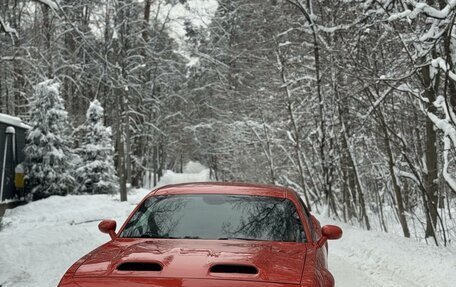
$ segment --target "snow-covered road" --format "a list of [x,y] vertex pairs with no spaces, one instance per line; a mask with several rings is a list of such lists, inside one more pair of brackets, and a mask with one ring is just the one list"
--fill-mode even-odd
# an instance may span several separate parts
[[371,279],[368,274],[361,271],[355,266],[350,263],[344,258],[334,254],[331,254],[330,269],[334,276],[336,280],[336,286],[352,287],[353,286],[369,286],[373,287],[382,286]]
[[[136,204],[148,191],[140,189],[131,194],[128,202],[119,202],[117,198],[103,195],[54,197],[25,205],[9,211],[3,221],[3,228],[0,232],[0,287],[54,287],[67,268],[77,259],[95,247],[108,240],[107,235],[99,233],[97,226],[100,219],[114,217],[118,222],[122,222]],[[329,252],[330,268],[336,279],[336,286],[341,287],[368,286],[401,287],[426,286],[453,287],[456,281],[456,248],[438,248],[389,234],[360,230],[344,224],[338,224],[344,229],[344,235],[341,240],[330,242]],[[208,173],[202,172],[194,175],[178,175],[169,173],[163,180],[163,184],[179,181],[189,181],[204,180]],[[335,223],[328,219],[320,217],[322,223]]]
[[[338,287],[368,286],[375,287],[413,287],[436,286],[453,286],[456,279],[456,267],[455,254],[454,250],[444,250],[428,246],[415,249],[418,245],[413,242],[391,242],[392,249],[384,249],[384,240],[402,239],[390,235],[378,234],[383,238],[378,238],[367,245],[362,246],[359,251],[351,253],[352,248],[347,248],[346,242],[331,242],[329,263],[331,271],[335,277]],[[353,229],[345,227],[344,230],[346,236],[353,232]],[[356,234],[363,235],[368,232],[362,231],[354,231]],[[380,257],[377,253],[381,253]]]
[[320,217],[322,223],[336,224],[342,227],[344,231],[343,238],[337,241],[330,242],[329,253],[329,261],[330,269],[336,278],[337,286],[389,286],[394,287],[455,286],[456,278],[456,251],[454,247],[447,248],[437,247],[395,235],[371,231],[360,230],[348,225],[331,221]]

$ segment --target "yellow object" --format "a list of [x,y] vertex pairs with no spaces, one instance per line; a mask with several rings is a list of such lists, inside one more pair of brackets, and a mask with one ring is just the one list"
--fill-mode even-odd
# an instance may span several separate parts
[[24,174],[22,173],[15,173],[15,185],[16,189],[23,189],[25,187]]

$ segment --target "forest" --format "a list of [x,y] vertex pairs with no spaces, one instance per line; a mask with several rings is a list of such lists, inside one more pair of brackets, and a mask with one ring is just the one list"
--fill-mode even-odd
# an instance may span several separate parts
[[[49,92],[39,90],[47,83],[51,92],[61,96],[67,115],[66,142],[70,150],[79,151],[86,141],[82,126],[86,125],[89,106],[102,113],[104,124],[112,129],[113,162],[119,181],[120,193],[125,200],[129,186],[142,187],[147,182],[156,183],[167,169],[182,171],[183,164],[191,159],[209,166],[213,180],[270,183],[292,187],[302,195],[310,209],[367,229],[377,228],[388,233],[398,225],[401,234],[437,245],[448,245],[456,239],[456,50],[455,31],[456,1],[372,0],[91,0],[0,0],[0,112],[16,116],[31,124],[38,115],[36,101]],[[61,156],[65,162],[73,160],[69,153]],[[83,188],[64,192],[85,193]],[[90,105],[96,100],[100,108]]]

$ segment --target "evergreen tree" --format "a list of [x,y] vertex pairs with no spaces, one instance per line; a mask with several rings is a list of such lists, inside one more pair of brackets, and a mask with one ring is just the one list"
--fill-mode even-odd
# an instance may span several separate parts
[[81,148],[77,151],[81,158],[81,164],[76,171],[76,178],[79,184],[78,191],[90,193],[112,193],[117,192],[119,187],[114,164],[113,155],[114,151],[112,143],[112,138],[111,128],[104,126],[103,119],[103,114],[104,110],[98,100],[94,100],[90,105],[86,115],[87,119],[84,128],[85,133]]
[[74,159],[74,155],[70,147],[69,126],[67,112],[65,111],[64,102],[59,93],[59,84],[53,80],[47,80],[35,86],[35,91],[32,99],[30,113],[30,120],[31,128],[27,134],[25,152],[25,162],[26,176],[29,185],[32,189],[32,199],[37,200],[53,195],[65,195],[70,191],[73,186],[74,180],[71,175]]

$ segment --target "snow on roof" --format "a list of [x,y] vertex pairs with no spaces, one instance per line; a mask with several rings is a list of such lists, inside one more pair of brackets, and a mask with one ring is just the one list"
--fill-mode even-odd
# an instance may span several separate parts
[[25,129],[30,129],[31,127],[23,123],[21,119],[17,117],[5,114],[0,113],[0,122],[9,125],[22,128]]

